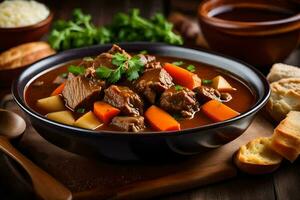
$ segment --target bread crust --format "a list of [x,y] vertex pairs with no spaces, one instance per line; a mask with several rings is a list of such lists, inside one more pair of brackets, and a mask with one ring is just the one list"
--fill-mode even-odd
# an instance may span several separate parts
[[269,114],[272,118],[278,122],[279,122],[285,118],[288,112],[292,110],[300,111],[300,78],[286,78],[288,79],[283,79],[279,81],[275,82],[271,84],[271,95],[269,100],[266,106],[266,108]]
[[272,66],[272,67],[269,74],[267,75],[267,79],[270,83],[281,80],[281,79],[288,78],[300,78],[300,68],[299,68],[295,66],[288,65],[280,63],[277,63]]
[[281,162],[276,164],[269,165],[259,164],[244,162],[241,160],[240,159],[240,150],[238,150],[234,157],[234,162],[239,169],[244,172],[249,174],[256,175],[271,173],[277,170],[280,166]]
[[271,144],[271,148],[286,159],[290,161],[290,162],[294,162],[297,159],[298,155],[298,151],[294,148],[289,146],[282,141],[278,139],[273,139]]
[[294,111],[290,111],[287,116],[276,128],[272,137],[271,145],[270,145],[272,149],[285,158],[291,162],[294,162],[297,158],[300,153],[300,112]]
[[55,52],[50,46],[48,43],[44,42],[32,42],[30,43],[26,43],[10,49],[0,54],[0,70],[9,69],[14,69],[20,67],[26,66],[33,63],[34,62],[50,55],[54,54]]
[[[271,173],[275,171],[280,165],[283,158],[279,155],[269,147],[271,140],[271,138],[258,138],[249,142],[248,144],[241,146],[239,150],[235,153],[234,158],[234,162],[239,169],[244,172],[250,174],[258,175],[261,174]],[[254,151],[258,149],[252,148],[257,144],[263,145],[263,148],[260,149],[260,152],[256,152]],[[265,156],[265,158],[268,158],[269,162],[263,161],[265,160],[260,160],[259,156]],[[243,149],[245,149],[245,148],[251,153],[243,153]],[[253,157],[255,157],[257,153],[261,155],[257,155],[257,159],[251,159],[251,155]]]

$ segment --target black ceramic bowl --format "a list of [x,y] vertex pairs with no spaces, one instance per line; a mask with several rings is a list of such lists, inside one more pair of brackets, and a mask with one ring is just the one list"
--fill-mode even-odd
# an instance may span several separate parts
[[15,100],[29,117],[34,128],[46,139],[52,143],[64,149],[81,154],[101,156],[116,160],[137,160],[141,158],[165,157],[171,154],[178,155],[191,155],[210,150],[229,142],[241,135],[251,123],[256,113],[261,109],[268,99],[270,92],[268,83],[262,74],[252,67],[239,61],[209,52],[159,44],[147,43],[124,43],[119,45],[129,52],[137,52],[141,50],[146,50],[151,54],[181,58],[196,61],[215,66],[228,72],[237,77],[250,87],[253,93],[257,96],[257,100],[250,110],[232,119],[222,122],[190,129],[178,131],[162,132],[151,132],[135,134],[130,133],[105,131],[99,132],[68,126],[51,121],[36,112],[27,106],[24,100],[24,92],[30,80],[38,75],[45,70],[48,70],[62,63],[87,56],[94,56],[106,51],[112,46],[110,45],[103,45],[66,51],[37,62],[23,72],[18,79],[14,82],[12,90]]

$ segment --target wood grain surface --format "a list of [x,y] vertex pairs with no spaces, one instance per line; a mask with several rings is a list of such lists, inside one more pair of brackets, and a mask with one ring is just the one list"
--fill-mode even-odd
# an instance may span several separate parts
[[[34,162],[70,189],[73,193],[74,199],[82,200],[101,199],[147,199],[171,193],[182,191],[217,182],[231,178],[237,175],[237,171],[232,161],[232,156],[239,147],[254,138],[262,136],[270,136],[273,132],[273,125],[259,114],[254,121],[243,135],[237,139],[215,150],[188,158],[183,160],[178,160],[170,162],[132,163],[121,163],[109,162],[102,160],[93,160],[76,155],[65,151],[49,143],[40,136],[27,121],[27,128],[19,144],[19,148]],[[6,104],[6,109],[12,110],[27,118],[13,101]]]

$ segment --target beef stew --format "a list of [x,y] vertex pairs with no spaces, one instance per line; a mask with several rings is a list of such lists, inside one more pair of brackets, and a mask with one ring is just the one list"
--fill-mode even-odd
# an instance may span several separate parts
[[[167,130],[177,130],[198,127],[234,117],[250,109],[255,102],[256,98],[246,84],[226,72],[212,66],[177,58],[139,54],[129,54],[115,44],[108,52],[102,53],[95,58],[86,58],[65,64],[39,76],[28,85],[25,94],[25,100],[29,107],[44,116],[52,116],[54,112],[50,113],[46,110],[57,111],[55,115],[67,111],[71,112],[75,121],[74,126],[80,122],[80,127],[101,131],[102,130],[133,132],[141,132]],[[152,123],[153,119],[159,119],[156,125]],[[223,115],[219,118],[211,117],[216,115]],[[176,124],[169,129],[168,124]],[[51,103],[47,98],[56,100]],[[55,105],[60,105],[59,109],[55,109]],[[205,113],[201,108],[205,104]],[[39,104],[40,100],[48,103]],[[35,82],[43,82],[36,86]],[[210,115],[210,110],[215,113]],[[59,84],[54,80],[60,80]],[[65,105],[62,110],[61,104]]]

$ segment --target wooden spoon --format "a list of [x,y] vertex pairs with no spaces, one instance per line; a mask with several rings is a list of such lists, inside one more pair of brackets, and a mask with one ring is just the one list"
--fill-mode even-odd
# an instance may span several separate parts
[[47,200],[71,200],[72,196],[71,192],[64,186],[44,171],[37,166],[23,155],[15,148],[11,144],[9,140],[16,138],[23,134],[26,128],[26,124],[23,118],[16,114],[10,111],[6,110],[0,109],[0,149],[4,151],[8,155],[20,164],[26,171],[30,177],[35,191],[38,196],[42,199]]

